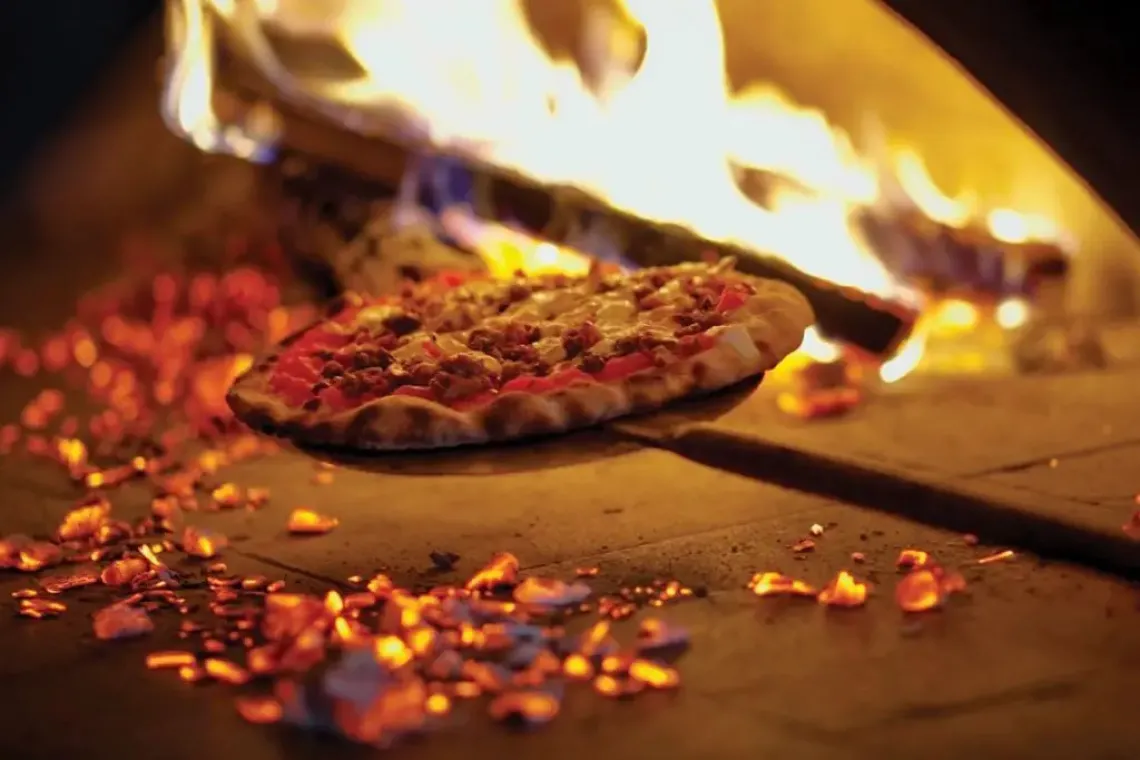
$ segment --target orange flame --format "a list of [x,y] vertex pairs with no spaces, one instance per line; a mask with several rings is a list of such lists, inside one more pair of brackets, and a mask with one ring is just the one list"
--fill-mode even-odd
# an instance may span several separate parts
[[[180,0],[173,5],[168,76],[163,111],[171,128],[203,148],[250,156],[269,146],[278,134],[271,118],[223,125],[211,107],[214,74],[209,51],[217,21],[243,40],[257,67],[285,94],[351,120],[361,131],[383,130],[394,111],[408,118],[418,135],[442,150],[464,153],[549,183],[576,188],[643,218],[687,227],[705,237],[779,255],[806,272],[877,294],[889,294],[897,284],[850,228],[852,210],[875,202],[880,194],[879,166],[855,152],[851,139],[817,111],[800,107],[770,85],[732,92],[725,69],[724,31],[714,1],[704,0],[675,7],[650,0],[623,0],[623,14],[590,17],[586,50],[592,68],[602,70],[601,85],[588,81],[572,63],[551,58],[529,27],[522,2],[511,0],[449,8],[451,33],[440,27],[431,7],[409,0],[390,0],[384,4],[340,3],[335,8],[310,2],[256,4],[240,15],[233,0]],[[341,47],[365,73],[348,80],[298,78],[276,58],[262,30],[270,24],[285,35],[317,35]],[[913,202],[931,218],[958,227],[981,217],[968,193],[953,199],[937,187],[916,152],[901,146],[888,163]],[[999,208],[984,221],[1003,240],[1053,236],[1049,221]],[[757,169],[794,179],[763,207],[751,202],[737,186],[733,167]],[[634,72],[630,56],[601,53],[615,49],[602,41],[622,38],[621,15],[645,32],[645,55]],[[660,182],[659,166],[671,166],[671,181]],[[700,124],[677,113],[701,113]]]

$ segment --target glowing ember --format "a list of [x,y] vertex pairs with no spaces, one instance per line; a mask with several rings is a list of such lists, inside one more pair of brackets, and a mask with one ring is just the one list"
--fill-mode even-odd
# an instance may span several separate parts
[[1122,530],[1127,534],[1133,537],[1140,538],[1140,508],[1139,510],[1134,511],[1129,520],[1122,526]]
[[27,572],[35,572],[60,563],[63,558],[63,552],[59,547],[52,543],[37,541],[33,541],[26,544],[19,549],[14,565],[15,569]]
[[146,658],[146,667],[149,669],[176,669],[196,665],[197,659],[191,652],[173,651],[160,651],[148,654]]
[[191,556],[203,559],[209,559],[218,555],[228,544],[226,537],[217,533],[194,527],[187,527],[184,531],[182,537],[182,547],[184,552]]
[[900,553],[896,562],[896,567],[906,570],[922,568],[928,565],[931,559],[929,554],[925,551],[914,549],[904,549]]
[[107,640],[136,637],[151,633],[155,627],[144,609],[127,605],[123,603],[116,603],[102,609],[95,614],[93,624],[94,633],[98,639]]
[[514,555],[507,552],[501,552],[494,555],[485,567],[478,571],[466,584],[467,590],[492,590],[501,586],[513,585],[517,582],[519,567],[519,561]]
[[40,578],[40,584],[46,593],[57,594],[73,589],[100,583],[100,570],[96,567],[81,568],[70,573]]
[[749,587],[757,596],[788,595],[813,597],[817,595],[817,590],[805,582],[774,572],[766,572],[755,574],[749,583]]
[[221,508],[232,508],[238,506],[244,497],[240,487],[232,483],[226,483],[217,487],[211,494],[213,501]]
[[656,689],[669,689],[677,687],[680,682],[680,677],[678,672],[672,668],[652,661],[638,659],[631,662],[628,668],[629,677]]
[[582,583],[568,583],[555,579],[548,579],[533,577],[528,577],[515,587],[513,594],[516,601],[526,604],[543,605],[560,607],[579,603],[586,599],[591,593],[590,587]]
[[56,617],[65,612],[67,608],[65,604],[57,601],[35,598],[26,598],[19,601],[19,615],[37,619],[42,619]]
[[108,501],[100,496],[96,499],[67,513],[64,518],[57,532],[57,538],[61,541],[74,541],[89,538],[96,533],[108,518],[110,511],[110,505]]
[[337,518],[331,517],[306,508],[297,508],[292,511],[287,522],[287,529],[289,533],[297,535],[321,535],[332,531],[340,523]]
[[1012,559],[1016,556],[1014,551],[1010,550],[1005,550],[977,559],[977,564],[983,565]]
[[73,479],[82,479],[86,473],[85,469],[87,464],[88,454],[86,446],[81,440],[70,438],[62,438],[57,441],[57,455],[60,461],[67,469]]
[[563,671],[567,678],[575,680],[589,680],[593,678],[594,674],[594,667],[590,659],[582,654],[575,653],[568,656],[563,663]]
[[228,660],[217,658],[210,658],[205,661],[204,670],[209,677],[219,681],[233,685],[243,685],[249,681],[251,675],[243,668]]
[[140,557],[133,557],[120,560],[111,563],[104,568],[101,574],[101,581],[108,586],[121,586],[129,584],[136,578],[148,572],[151,566],[147,560]]
[[819,603],[827,606],[849,608],[859,607],[865,604],[869,591],[868,584],[857,581],[848,571],[840,571],[835,578],[819,592],[817,599]]
[[668,651],[679,652],[687,649],[689,642],[689,633],[682,628],[670,625],[661,620],[654,618],[647,618],[642,621],[638,631],[636,648],[639,654],[662,656]]
[[805,553],[814,551],[816,545],[814,540],[807,538],[798,541],[790,547],[794,553]]
[[499,721],[517,721],[526,726],[542,725],[552,720],[558,715],[560,708],[559,701],[550,693],[537,691],[527,691],[523,692],[509,692],[498,696],[489,704],[488,711],[492,718]]
[[242,718],[252,723],[259,724],[269,724],[279,722],[283,716],[282,704],[272,697],[239,697],[236,702],[237,709]]
[[943,588],[934,572],[930,570],[920,569],[909,573],[898,582],[895,591],[895,598],[900,608],[907,612],[917,612],[930,610],[940,607],[943,601]]

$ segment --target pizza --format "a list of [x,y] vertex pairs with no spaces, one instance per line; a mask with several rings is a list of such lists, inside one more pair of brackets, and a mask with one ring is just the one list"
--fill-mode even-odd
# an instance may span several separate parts
[[321,320],[290,336],[235,381],[226,398],[237,417],[253,428],[303,444],[379,451],[442,448],[565,432],[629,414],[657,409],[672,401],[721,389],[769,370],[799,345],[814,316],[804,296],[789,284],[736,273],[732,260],[607,273],[597,267],[581,277],[558,274],[495,279],[489,277],[447,276],[405,287],[398,296],[370,299],[347,295]]

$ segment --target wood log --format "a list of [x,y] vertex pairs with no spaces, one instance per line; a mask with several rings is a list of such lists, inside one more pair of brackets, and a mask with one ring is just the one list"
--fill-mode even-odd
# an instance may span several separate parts
[[987,230],[976,224],[958,228],[930,219],[917,210],[883,212],[875,209],[868,209],[856,217],[856,226],[889,270],[933,293],[950,294],[981,300],[997,300],[1009,296],[1034,297],[1043,281],[1065,279],[1070,267],[1070,258],[1058,244],[1045,241],[1008,242],[997,239]]

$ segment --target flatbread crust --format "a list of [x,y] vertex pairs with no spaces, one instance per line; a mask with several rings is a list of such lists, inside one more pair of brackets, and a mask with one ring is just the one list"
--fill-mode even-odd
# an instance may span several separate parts
[[[591,426],[622,416],[659,409],[675,400],[713,392],[766,372],[799,346],[805,329],[815,321],[810,305],[798,290],[783,282],[736,275],[756,287],[749,314],[743,320],[707,331],[716,341],[710,348],[662,367],[652,367],[611,382],[583,382],[545,393],[508,392],[479,407],[456,409],[415,396],[385,396],[344,411],[308,411],[285,404],[269,388],[272,363],[264,360],[236,380],[226,400],[239,419],[260,432],[288,438],[300,444],[377,451],[438,449],[555,434]],[[313,324],[282,342],[282,348],[311,328]]]

